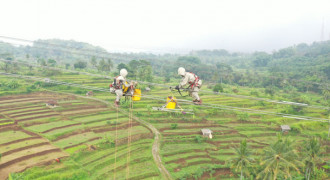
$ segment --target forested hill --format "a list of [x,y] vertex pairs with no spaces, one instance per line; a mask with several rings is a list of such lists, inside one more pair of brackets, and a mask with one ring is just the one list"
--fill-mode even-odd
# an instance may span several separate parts
[[[318,42],[309,45],[304,43],[278,50],[271,53],[263,52],[246,53],[234,52],[229,52],[223,49],[217,50],[207,50],[193,51],[186,55],[170,54],[157,55],[148,53],[109,53],[103,48],[94,46],[90,44],[71,40],[64,40],[52,39],[50,40],[41,40],[35,41],[31,46],[14,46],[7,43],[0,42],[0,58],[10,59],[25,60],[39,62],[51,60],[55,60],[57,65],[67,65],[71,66],[78,61],[87,63],[87,67],[97,67],[98,63],[107,61],[108,62],[112,61],[117,65],[122,63],[120,67],[125,67],[130,68],[133,72],[135,62],[129,63],[133,60],[146,60],[142,63],[152,66],[153,74],[163,77],[172,77],[176,75],[177,67],[182,66],[188,70],[194,72],[207,81],[211,81],[215,83],[224,83],[241,85],[245,86],[262,87],[272,86],[283,87],[283,78],[288,78],[329,84],[330,74],[330,41]],[[269,78],[271,77],[280,77],[279,79]],[[114,66],[111,71],[115,71]],[[105,68],[97,68],[101,70]],[[314,87],[315,91],[318,88]]]
[[[203,61],[210,64],[215,64],[219,62],[225,63],[237,68],[242,69],[252,69],[261,71],[264,70],[275,73],[285,73],[294,74],[298,71],[303,74],[311,76],[315,75],[320,76],[326,76],[330,80],[330,41],[326,41],[324,42],[320,42],[309,45],[304,43],[300,44],[290,47],[278,50],[270,54],[265,52],[256,52],[251,54],[237,53],[230,53],[225,50],[218,50],[208,51],[210,50],[195,51],[191,52],[190,55],[198,57]],[[301,77],[297,74],[296,76]]]

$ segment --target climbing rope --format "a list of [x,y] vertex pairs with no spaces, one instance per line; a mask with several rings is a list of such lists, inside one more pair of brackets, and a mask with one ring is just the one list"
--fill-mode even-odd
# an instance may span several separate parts
[[129,169],[130,159],[131,143],[132,127],[133,111],[133,106],[132,95],[130,98],[129,110],[129,114],[128,131],[128,143],[127,141],[128,147],[127,162],[126,175],[126,179],[129,179]]
[[119,118],[119,111],[118,107],[119,109],[118,105],[116,109],[117,111],[117,119],[115,123],[115,141],[114,139],[115,147],[115,155],[114,170],[114,180],[116,179],[116,167],[117,153],[117,144],[116,142],[118,137],[117,130],[117,125]]

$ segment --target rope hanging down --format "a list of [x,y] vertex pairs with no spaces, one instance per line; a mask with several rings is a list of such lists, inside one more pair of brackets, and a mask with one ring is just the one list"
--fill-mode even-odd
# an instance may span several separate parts
[[116,107],[117,117],[115,124],[115,141],[114,139],[115,147],[115,155],[114,170],[114,180],[116,179],[116,171],[117,165],[116,167],[117,155],[117,138],[118,140],[117,126],[119,118],[119,107]]
[[132,128],[133,112],[133,103],[132,96],[130,97],[129,110],[129,114],[128,131],[128,143],[127,141],[128,146],[127,163],[126,175],[126,179],[129,179],[129,170],[130,158],[131,144]]

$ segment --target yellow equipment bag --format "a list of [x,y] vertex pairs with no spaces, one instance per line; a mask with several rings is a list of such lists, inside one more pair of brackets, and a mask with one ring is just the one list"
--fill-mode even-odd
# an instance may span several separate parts
[[134,92],[132,99],[134,101],[140,101],[141,99],[141,89],[135,89]]
[[176,107],[176,98],[174,97],[168,96],[167,99],[167,103],[166,108],[169,109],[175,109]]

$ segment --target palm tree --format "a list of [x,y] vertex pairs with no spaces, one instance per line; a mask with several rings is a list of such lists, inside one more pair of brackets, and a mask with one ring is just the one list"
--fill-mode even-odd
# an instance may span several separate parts
[[306,169],[305,174],[305,178],[308,180],[310,179],[310,176],[313,172],[315,168],[316,163],[321,162],[320,156],[322,151],[321,145],[317,139],[317,138],[314,137],[304,142],[305,159],[305,165]]
[[303,164],[298,160],[298,157],[297,152],[294,148],[294,144],[293,141],[292,141],[287,138],[283,140],[281,136],[282,135],[278,135],[278,140],[274,143],[264,150],[264,152],[263,156],[260,161],[260,165],[261,165],[263,170],[257,175],[257,179],[271,179],[275,180],[279,177],[277,176],[282,176],[286,179],[291,177],[291,170],[295,170],[296,172],[300,173],[299,169],[298,167]]
[[234,168],[236,172],[240,171],[241,174],[240,179],[242,180],[243,178],[243,172],[247,173],[245,174],[249,174],[249,172],[247,170],[248,165],[250,165],[254,160],[254,159],[250,157],[252,153],[248,147],[247,144],[246,139],[240,142],[240,146],[238,147],[234,147],[234,148],[236,155],[237,156],[229,161],[232,163],[231,167],[233,170]]

